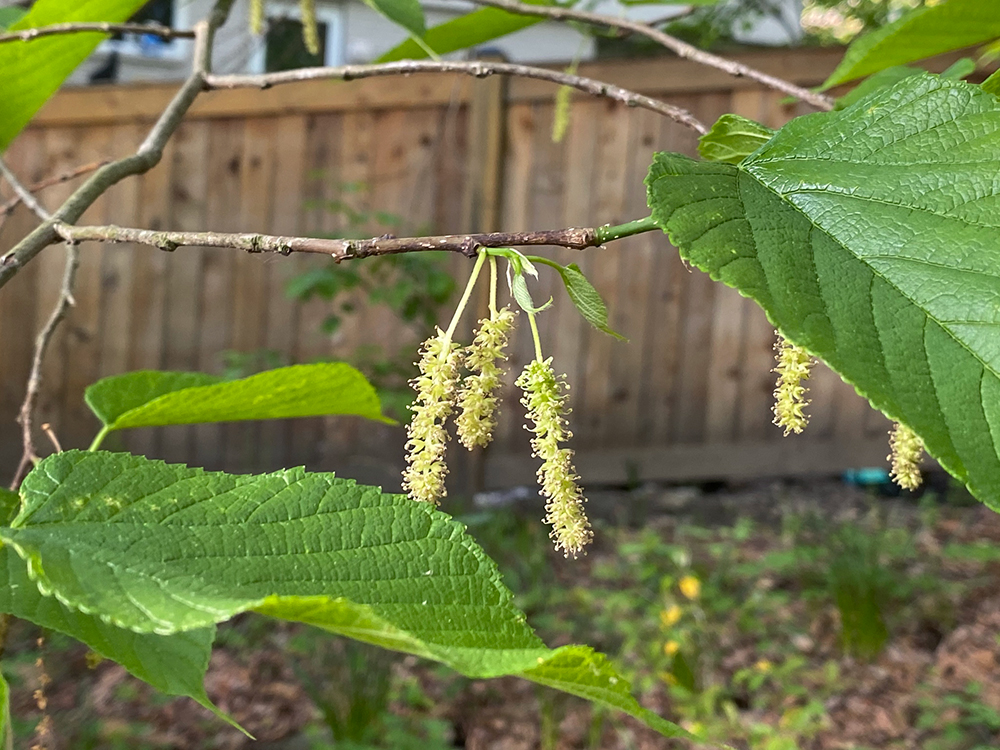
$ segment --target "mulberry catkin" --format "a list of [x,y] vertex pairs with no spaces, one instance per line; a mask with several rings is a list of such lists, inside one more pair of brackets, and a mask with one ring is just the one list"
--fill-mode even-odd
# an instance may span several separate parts
[[808,378],[813,361],[810,355],[803,349],[793,344],[778,333],[778,339],[774,347],[776,354],[776,367],[771,371],[778,375],[773,401],[774,424],[783,428],[786,436],[791,432],[801,433],[808,424],[808,416],[803,412],[809,401],[804,398],[808,390],[802,385],[802,381]]
[[495,411],[499,400],[496,394],[501,384],[501,371],[497,363],[506,359],[504,352],[515,315],[509,308],[505,307],[494,316],[480,321],[480,328],[466,354],[465,362],[471,374],[464,380],[459,396],[460,414],[456,421],[459,440],[469,451],[477,446],[484,447],[490,442],[496,423]]
[[517,380],[517,385],[523,392],[522,403],[527,409],[527,416],[533,426],[527,428],[535,434],[531,442],[534,454],[543,460],[537,474],[542,494],[546,501],[546,523],[552,527],[550,534],[557,550],[562,549],[566,556],[577,556],[592,539],[592,533],[584,509],[584,499],[572,461],[573,451],[560,445],[571,437],[565,421],[566,407],[565,383],[555,377],[550,358],[543,361],[536,359],[527,365]]
[[887,458],[891,463],[890,475],[897,485],[904,489],[914,490],[922,484],[922,477],[919,466],[924,448],[922,441],[914,432],[907,427],[899,423],[895,423],[890,433],[890,443],[891,453]]
[[459,366],[461,362],[461,349],[439,330],[437,335],[424,342],[418,364],[420,375],[409,382],[418,395],[410,407],[412,417],[407,429],[407,467],[403,473],[403,488],[413,500],[436,503],[446,495],[445,486],[447,467],[444,458],[448,436],[444,426],[454,407]]

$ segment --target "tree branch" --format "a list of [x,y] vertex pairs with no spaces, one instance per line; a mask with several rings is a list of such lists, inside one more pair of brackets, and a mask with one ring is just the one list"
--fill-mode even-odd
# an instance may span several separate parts
[[702,50],[647,24],[626,19],[559,6],[543,5],[530,5],[514,0],[471,0],[476,4],[494,7],[516,14],[543,17],[555,20],[569,20],[626,31],[642,35],[656,42],[684,59],[721,70],[735,77],[744,77],[805,102],[821,110],[832,110],[833,100],[829,97],[806,89],[738,62],[721,57]]
[[665,116],[701,134],[707,132],[706,126],[686,110],[620,87],[592,79],[559,71],[511,63],[479,61],[432,61],[422,60],[373,64],[307,68],[257,75],[208,75],[205,79],[206,87],[212,89],[229,89],[247,87],[264,89],[279,84],[318,79],[337,79],[347,81],[377,76],[406,75],[417,73],[458,73],[483,78],[497,74],[537,79],[571,87],[592,95],[611,99],[633,107],[641,107]]
[[53,215],[51,220],[44,222],[23,239],[9,252],[0,258],[0,288],[45,247],[58,241],[59,237],[54,228],[56,222],[74,223],[97,198],[122,179],[148,171],[159,162],[165,145],[198,95],[204,88],[205,79],[210,69],[211,51],[215,30],[225,21],[234,0],[217,0],[208,19],[197,23],[195,29],[195,46],[192,72],[175,95],[135,154],[112,162],[98,169]]
[[156,24],[140,24],[130,23],[116,24],[99,22],[101,23],[63,23],[0,34],[0,43],[14,41],[28,41],[49,36],[65,34],[98,32],[106,34],[123,33],[131,33],[145,35],[154,35],[165,39],[182,38],[194,38],[195,34],[194,30],[179,30]]
[[18,418],[22,431],[22,457],[11,485],[11,490],[16,491],[28,470],[38,459],[33,438],[33,418],[41,386],[41,371],[45,355],[53,335],[71,306],[75,304],[72,293],[79,261],[79,247],[73,243],[67,243],[66,248],[67,255],[63,280],[58,300],[48,320],[36,338],[31,369],[27,385],[26,394],[20,409]]
[[74,243],[83,241],[124,242],[146,245],[169,251],[185,246],[213,247],[239,249],[251,253],[312,253],[330,256],[337,262],[368,257],[419,251],[452,251],[474,258],[480,248],[497,248],[515,246],[559,246],[576,249],[597,247],[611,240],[656,229],[650,218],[612,227],[576,228],[528,232],[504,232],[433,236],[413,238],[398,238],[389,235],[367,239],[336,239],[277,236],[247,233],[158,231],[112,226],[78,226],[56,223],[54,229],[62,239]]
[[10,184],[18,198],[43,222],[51,219],[51,214],[39,203],[35,197],[20,181],[9,168],[4,160],[0,157],[0,175]]
[[[99,160],[82,165],[30,185],[27,189],[32,194],[48,187],[66,182],[80,176],[94,171],[107,164],[109,160]],[[22,202],[21,195],[16,195],[0,206],[0,219],[9,214]]]

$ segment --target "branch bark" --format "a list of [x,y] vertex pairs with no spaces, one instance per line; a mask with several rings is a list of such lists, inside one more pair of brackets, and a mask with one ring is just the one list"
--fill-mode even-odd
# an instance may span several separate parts
[[417,73],[457,73],[483,78],[498,74],[544,80],[560,85],[571,87],[589,94],[618,101],[632,107],[641,107],[665,116],[701,134],[707,133],[707,127],[686,110],[638,93],[610,84],[592,79],[559,71],[511,63],[479,61],[432,61],[423,60],[372,64],[308,68],[257,75],[209,75],[205,77],[205,87],[213,89],[254,88],[265,89],[279,84],[318,79],[337,79],[347,81],[377,76],[406,75]]
[[10,169],[4,160],[0,157],[0,174],[10,185],[19,199],[43,222],[51,219],[51,214],[42,206],[31,192],[27,189]]
[[[28,192],[33,194],[48,187],[66,182],[75,178],[94,171],[107,164],[109,160],[100,160],[81,165],[72,169],[39,181],[27,187]],[[0,206],[0,219],[11,213],[21,202],[21,195],[16,195]]]
[[79,260],[79,247],[69,242],[66,246],[67,255],[63,280],[58,300],[49,318],[37,337],[34,348],[32,363],[25,396],[20,409],[18,419],[22,432],[22,456],[10,488],[16,491],[27,472],[37,460],[37,455],[33,435],[33,420],[41,385],[41,372],[44,358],[53,335],[70,308],[74,304],[73,291]]
[[162,157],[163,148],[196,98],[205,89],[205,78],[209,74],[212,44],[216,29],[223,24],[235,0],[217,0],[208,19],[198,23],[195,28],[195,46],[192,72],[175,95],[135,154],[112,162],[100,168],[55,212],[50,220],[43,223],[23,239],[9,252],[0,258],[0,288],[45,247],[58,241],[59,237],[54,228],[57,222],[74,223],[95,200],[114,184],[127,177],[144,173],[156,165]]
[[130,23],[116,24],[99,22],[97,23],[63,23],[0,34],[0,43],[14,41],[20,41],[24,42],[55,35],[96,32],[105,34],[122,33],[129,33],[154,35],[165,39],[182,38],[194,38],[196,33],[192,30],[179,30],[157,24],[140,24]]
[[559,246],[576,249],[597,247],[610,240],[657,229],[648,218],[616,227],[574,228],[528,232],[503,232],[404,238],[385,236],[366,239],[335,239],[277,236],[247,233],[159,231],[113,226],[76,226],[57,222],[53,228],[62,239],[75,243],[84,241],[123,242],[145,245],[168,251],[187,246],[231,248],[253,253],[311,253],[327,255],[338,262],[375,256],[422,251],[452,251],[474,258],[480,248],[495,248],[517,246]]
[[639,34],[652,40],[684,59],[721,70],[735,77],[744,77],[805,102],[821,110],[832,110],[833,100],[829,97],[795,85],[790,82],[755,69],[747,65],[706,52],[647,24],[626,19],[559,6],[543,5],[530,5],[514,0],[471,0],[476,4],[498,8],[515,14],[541,17],[564,21],[576,21]]

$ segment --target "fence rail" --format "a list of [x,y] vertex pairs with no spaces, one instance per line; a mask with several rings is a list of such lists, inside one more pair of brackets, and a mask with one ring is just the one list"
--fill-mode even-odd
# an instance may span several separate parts
[[[407,228],[443,232],[500,229],[519,230],[622,222],[646,215],[643,179],[654,150],[695,151],[694,135],[652,113],[582,96],[572,98],[569,129],[562,143],[551,142],[554,90],[538,82],[416,76],[404,81],[312,82],[267,90],[215,92],[202,96],[154,171],[114,187],[87,212],[82,221],[178,229],[307,234],[342,231],[343,216],[327,208],[338,201],[360,211],[379,209],[399,216]],[[625,345],[589,328],[572,309],[552,274],[543,276],[537,298],[555,297],[556,307],[540,317],[542,341],[570,382],[578,468],[585,482],[684,480],[830,472],[884,460],[887,423],[824,367],[811,380],[812,425],[802,437],[784,439],[770,421],[773,330],[757,306],[684,265],[661,234],[645,234],[585,253],[556,248],[554,259],[579,263],[608,302],[612,325],[632,341]],[[86,446],[97,425],[81,400],[84,387],[102,376],[140,368],[219,371],[221,351],[275,350],[289,362],[349,356],[368,341],[390,350],[416,345],[415,332],[378,306],[362,308],[330,336],[321,330],[328,303],[290,301],[284,292],[289,277],[328,262],[321,258],[247,255],[224,249],[182,248],[171,254],[139,246],[85,244],[73,312],[55,339],[46,365],[40,412],[66,446]],[[396,488],[402,453],[403,430],[343,418],[139,431],[122,436],[124,447],[174,461],[244,472],[303,464]],[[8,151],[9,163],[29,181],[133,150],[172,92],[171,86],[83,88],[59,93]],[[709,122],[729,110],[777,126],[801,110],[751,83],[674,59],[582,65],[582,74],[669,99]],[[31,339],[58,295],[63,253],[52,246],[0,293],[0,460],[14,467],[21,445],[13,422],[29,368]],[[508,396],[494,444],[484,457],[463,461],[464,483],[494,486],[530,481],[533,473],[521,408],[508,383]],[[818,84],[835,65],[837,52],[779,51],[747,56],[749,63],[805,85]],[[0,251],[34,225],[21,208],[0,227]],[[523,324],[512,342],[509,382],[533,353]],[[69,183],[46,189],[43,202],[55,207],[73,188]],[[469,273],[467,260],[449,260],[457,276]]]

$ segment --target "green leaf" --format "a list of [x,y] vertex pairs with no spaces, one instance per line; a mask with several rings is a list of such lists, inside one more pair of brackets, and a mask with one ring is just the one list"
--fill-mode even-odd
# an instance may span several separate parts
[[824,89],[868,75],[891,66],[903,64],[988,41],[1000,37],[1000,0],[950,0],[936,5],[917,9],[909,12],[896,21],[857,39],[850,46],[841,62],[823,85]]
[[708,132],[699,138],[698,152],[704,159],[735,164],[758,149],[772,137],[775,131],[755,121],[733,114],[725,114],[717,120]]
[[18,21],[27,13],[27,10],[18,6],[8,6],[4,7],[0,7],[0,30],[5,30]]
[[932,456],[991,508],[1000,510],[1000,459],[994,438],[1000,431],[1000,277],[996,274],[1000,219],[1000,183],[995,176],[1000,153],[1000,101],[977,86],[921,74],[879,91],[844,111],[801,117],[788,124],[763,148],[738,165],[692,161],[676,154],[657,154],[646,181],[653,216],[687,261],[760,303],[783,336],[826,361],[877,408],[918,432]]
[[[3,72],[3,94],[0,98],[0,152],[6,147],[77,66],[82,62],[107,35],[98,33],[81,33],[49,36],[28,42],[10,42],[0,45],[0,68]],[[74,3],[63,0],[37,0],[28,13],[10,27],[11,31],[45,26],[67,22],[123,22],[133,15],[146,0],[80,0]]]
[[541,256],[529,256],[530,260],[550,266],[559,272],[569,297],[583,318],[596,328],[622,341],[627,341],[627,339],[609,327],[607,308],[601,296],[581,271],[577,263],[564,266]]
[[422,37],[426,32],[424,12],[419,0],[365,0],[369,5],[387,18],[418,37]]
[[389,423],[394,422],[382,415],[378,395],[361,373],[345,363],[319,363],[278,368],[228,382],[207,374],[151,371],[140,371],[102,379],[88,388],[85,394],[86,402],[109,430],[139,427],[231,421],[272,419],[328,415],[354,415]]
[[122,628],[168,634],[206,627],[248,610],[312,624],[343,635],[434,659],[474,678],[514,674],[611,705],[652,724],[669,736],[689,736],[663,719],[656,721],[630,697],[628,682],[614,673],[601,656],[574,647],[549,651],[528,626],[492,562],[456,522],[430,506],[332,476],[295,469],[259,476],[235,476],[172,465],[126,454],[70,451],[46,457],[26,478],[21,491],[25,506],[10,528],[0,528],[0,539],[18,551],[39,589],[75,609],[94,613]]
[[983,90],[995,96],[1000,96],[1000,70],[997,70],[984,81],[982,82],[981,86]]
[[20,496],[16,493],[10,491],[0,487],[0,525],[9,525],[20,509]]
[[[440,55],[470,48],[539,23],[544,18],[517,15],[495,8],[481,8],[426,30],[422,37],[427,46]],[[428,56],[427,51],[411,38],[382,55],[376,62],[388,62],[406,59],[421,59]]]
[[119,663],[135,676],[167,694],[190,697],[228,722],[234,723],[213,705],[204,690],[203,679],[208,665],[215,634],[215,625],[169,635],[136,632],[104,622],[96,616],[69,608],[51,596],[43,596],[28,575],[24,561],[7,545],[0,548],[0,611],[76,638],[102,656]]
[[12,750],[13,746],[13,729],[11,720],[10,701],[10,688],[4,676],[0,672],[0,743],[5,750]]
[[835,105],[836,110],[845,109],[865,97],[880,89],[894,85],[905,78],[923,73],[923,69],[907,66],[893,66],[877,72],[867,78],[842,97],[838,98]]

